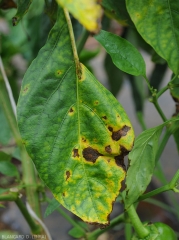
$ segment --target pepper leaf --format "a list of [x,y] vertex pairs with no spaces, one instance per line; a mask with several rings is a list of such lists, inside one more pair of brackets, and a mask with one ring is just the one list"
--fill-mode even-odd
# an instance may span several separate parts
[[58,2],[62,7],[67,8],[67,9],[83,26],[88,30],[95,33],[99,31],[100,27],[99,22],[99,20],[102,14],[102,10],[100,5],[98,3],[97,5],[97,0],[77,0],[73,1],[69,0],[57,0],[57,4]]
[[16,26],[27,12],[28,12],[28,10],[33,0],[25,0],[27,1],[22,0],[18,0],[17,3],[17,12],[16,14],[12,19],[13,26]]
[[57,209],[60,205],[60,204],[54,197],[50,202],[45,211],[44,216],[45,217],[49,216],[49,215]]
[[145,77],[146,75],[146,70],[145,63],[140,53],[139,52],[133,45],[123,38],[114,34],[101,30],[99,34],[95,36],[95,39],[100,42],[100,43],[110,55],[114,64],[121,70],[128,73],[132,75],[138,76],[140,75]]
[[136,0],[127,0],[127,9],[138,31],[147,43],[151,45],[159,55],[167,61],[169,66],[174,73],[178,75],[179,69],[179,24],[178,26],[179,18],[179,0],[173,0],[163,1],[157,0],[149,1],[151,0],[142,1],[138,1],[136,5]]
[[73,44],[74,40],[69,30],[71,25],[67,24],[66,17],[68,21],[67,13],[60,10],[56,23],[50,33],[47,42],[29,68],[24,77],[17,109],[17,115],[19,128],[22,136],[23,142],[26,147],[28,152],[35,164],[41,178],[51,190],[54,196],[62,205],[87,222],[103,224],[106,225],[109,221],[108,216],[112,210],[112,205],[119,193],[121,186],[121,182],[125,176],[125,171],[123,168],[123,157],[132,149],[134,138],[134,133],[130,122],[123,108],[109,91],[103,87],[87,69],[78,61]]
[[130,152],[129,157],[130,164],[126,177],[126,185],[127,187],[126,192],[125,207],[127,208],[138,199],[139,196],[143,194],[151,179],[155,166],[155,160],[158,147],[159,140],[164,124],[154,128],[149,129],[143,132],[137,137],[135,141],[133,150]]

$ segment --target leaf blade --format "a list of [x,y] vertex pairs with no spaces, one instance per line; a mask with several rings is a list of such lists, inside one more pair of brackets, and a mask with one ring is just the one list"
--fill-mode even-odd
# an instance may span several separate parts
[[126,114],[123,109],[117,101],[94,77],[86,68],[75,59],[76,67],[74,60],[70,37],[65,17],[61,9],[57,22],[49,35],[47,43],[40,51],[37,57],[32,63],[25,75],[23,82],[17,110],[18,124],[25,145],[29,154],[33,160],[42,179],[51,190],[54,196],[62,205],[87,222],[96,222],[100,224],[108,224],[108,216],[112,210],[112,204],[119,192],[121,182],[125,176],[125,172],[122,167],[122,158],[133,147],[134,134],[131,124]]
[[126,188],[125,207],[127,208],[138,199],[139,196],[143,194],[151,179],[155,166],[155,159],[157,152],[159,139],[163,128],[164,124],[154,128],[149,129],[141,133],[136,139],[133,150],[130,152],[129,157],[130,164],[126,177],[126,182],[127,190]]
[[127,0],[127,8],[132,20],[134,23],[137,29],[146,42],[152,46],[158,54],[162,57],[167,61],[169,66],[174,73],[178,75],[179,67],[179,26],[178,28],[179,15],[175,13],[179,10],[179,0],[175,1],[171,0],[167,1],[163,1],[155,0],[151,2],[150,0],[144,1],[140,1],[137,5],[134,0]]
[[101,44],[110,55],[112,59],[114,64],[121,70],[135,76],[139,76],[140,75],[145,77],[146,75],[145,63],[141,55],[135,47],[130,43],[126,40],[114,34],[101,30],[99,34],[95,36],[95,39],[101,43]]
[[62,7],[66,8],[86,29],[92,32],[98,32],[100,28],[99,24],[98,22],[102,14],[102,11],[100,5],[96,3],[98,2],[95,0],[78,0],[74,1],[66,0],[57,0],[57,1]]

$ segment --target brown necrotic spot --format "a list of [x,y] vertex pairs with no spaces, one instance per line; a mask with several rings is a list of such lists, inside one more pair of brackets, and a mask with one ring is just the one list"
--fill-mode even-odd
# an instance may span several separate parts
[[113,132],[113,128],[109,126],[108,129],[110,132]]
[[90,147],[88,147],[84,149],[83,152],[83,156],[87,162],[88,161],[95,163],[96,159],[100,156],[102,156],[97,150]]
[[101,117],[105,120],[108,118],[105,116]]
[[108,153],[111,153],[112,151],[111,146],[109,145],[105,147],[105,151]]
[[86,139],[84,138],[82,138],[82,142],[86,142]]
[[62,195],[65,197],[65,191]]
[[126,167],[124,163],[124,156],[123,155],[119,155],[114,157],[116,164],[116,165],[122,167],[125,171],[126,169]]
[[130,129],[131,128],[125,125],[122,129],[119,130],[112,133],[112,139],[116,141],[117,141],[122,137],[127,135],[127,133]]
[[73,157],[79,157],[78,149],[73,149]]
[[66,171],[66,182],[68,180],[71,174],[70,175],[70,171]]
[[74,111],[73,108],[70,108],[69,112],[73,112]]

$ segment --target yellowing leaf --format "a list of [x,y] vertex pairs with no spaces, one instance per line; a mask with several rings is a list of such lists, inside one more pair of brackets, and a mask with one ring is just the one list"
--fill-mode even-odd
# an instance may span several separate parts
[[72,36],[70,36],[65,15],[61,9],[57,21],[49,35],[47,42],[29,68],[24,78],[18,105],[18,124],[23,140],[28,152],[35,164],[40,176],[48,187],[50,188],[55,198],[66,208],[87,222],[107,225],[109,222],[109,214],[111,213],[113,203],[118,195],[121,187],[121,183],[125,177],[124,160],[124,156],[133,148],[134,134],[133,129],[129,120],[123,108],[109,91],[103,87],[87,69],[74,58],[75,55],[72,46]]
[[100,27],[99,22],[102,12],[101,6],[99,4],[98,5],[96,0],[57,0],[57,1],[60,5],[68,10],[84,27],[88,30],[95,33],[99,31]]

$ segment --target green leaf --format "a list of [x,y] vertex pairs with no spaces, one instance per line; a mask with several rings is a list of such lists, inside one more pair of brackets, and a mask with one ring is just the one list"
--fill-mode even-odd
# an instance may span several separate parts
[[135,47],[130,43],[126,40],[114,34],[101,30],[99,34],[95,36],[95,39],[100,42],[100,43],[110,55],[113,61],[113,62],[119,69],[132,75],[138,76],[140,75],[145,77],[146,75],[145,71],[146,73],[145,63],[141,55]]
[[155,160],[158,147],[159,140],[164,124],[154,128],[149,129],[143,132],[137,137],[135,141],[133,150],[130,152],[129,157],[129,168],[127,172],[126,181],[126,185],[127,187],[126,192],[125,207],[127,208],[138,199],[139,196],[143,194],[151,180],[155,166]]
[[0,152],[0,161],[10,161],[11,160],[11,156],[10,155],[3,152]]
[[19,175],[16,167],[10,162],[4,161],[0,161],[0,172],[5,175],[10,176],[12,177],[17,176]]
[[50,202],[48,206],[45,211],[44,216],[45,217],[49,216],[52,212],[56,210],[56,207],[57,209],[60,205],[60,204],[54,197]]
[[125,172],[123,169],[123,157],[132,149],[134,138],[134,133],[130,122],[123,108],[108,90],[106,90],[84,66],[78,62],[77,56],[75,54],[74,40],[68,27],[65,17],[69,19],[61,10],[57,21],[50,33],[47,42],[29,68],[24,77],[17,109],[17,115],[19,128],[22,136],[23,142],[35,164],[40,176],[45,183],[51,190],[54,196],[62,205],[87,222],[104,224],[108,224],[108,216],[112,210],[112,205],[119,193],[121,186],[121,182],[125,176]]
[[125,0],[115,1],[117,0],[102,0],[101,6],[102,5],[104,9],[106,14],[111,18],[113,18],[117,20],[118,22],[124,26],[131,25],[133,26],[133,22],[131,20],[126,8]]
[[102,10],[100,5],[97,2],[97,0],[77,0],[73,1],[69,0],[57,0],[57,4],[58,2],[62,7],[67,9],[84,27],[88,30],[92,32],[98,32],[100,28],[100,19],[102,14]]
[[16,15],[12,18],[13,26],[16,26],[26,13],[27,13],[30,6],[33,0],[25,0],[27,1],[22,0],[18,0],[17,3],[17,11]]
[[156,0],[152,1],[148,0],[144,1],[138,1],[136,5],[136,0],[127,0],[126,3],[128,11],[138,31],[147,43],[151,45],[159,55],[167,61],[169,66],[174,73],[178,75],[179,67],[179,24],[178,26],[179,18],[179,0],[172,0],[164,1]]

